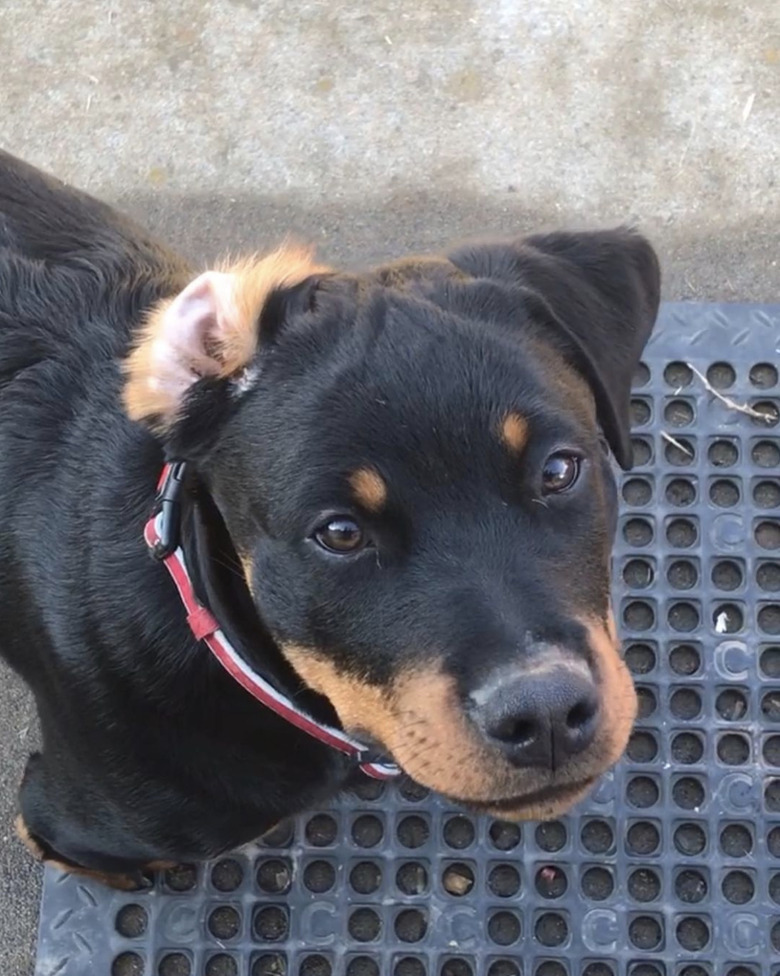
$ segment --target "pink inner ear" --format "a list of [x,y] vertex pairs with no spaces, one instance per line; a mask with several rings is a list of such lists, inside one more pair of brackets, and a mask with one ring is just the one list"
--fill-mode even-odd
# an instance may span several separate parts
[[222,364],[218,356],[220,346],[235,327],[237,315],[233,294],[233,275],[210,271],[199,276],[184,289],[164,312],[160,329],[153,341],[151,383],[156,389],[164,391],[178,401],[190,386],[200,378],[219,374]]

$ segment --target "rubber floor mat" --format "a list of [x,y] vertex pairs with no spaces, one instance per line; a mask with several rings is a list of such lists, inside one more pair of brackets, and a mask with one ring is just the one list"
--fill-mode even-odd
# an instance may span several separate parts
[[311,812],[277,831],[265,845],[196,869],[183,868],[159,877],[153,891],[123,895],[49,871],[45,879],[36,976],[567,976],[780,976],[780,444],[779,429],[780,306],[667,304],[635,381],[633,412],[636,469],[621,478],[622,507],[614,560],[615,608],[640,700],[640,714],[624,760],[573,814],[556,822],[513,825],[470,816],[412,784],[385,786],[372,782],[327,810]]

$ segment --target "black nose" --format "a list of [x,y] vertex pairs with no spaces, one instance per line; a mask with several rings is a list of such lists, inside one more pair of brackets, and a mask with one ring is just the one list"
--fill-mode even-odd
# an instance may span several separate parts
[[598,723],[599,697],[593,681],[580,668],[561,665],[544,671],[537,670],[525,675],[517,674],[491,690],[475,693],[471,699],[477,703],[471,713],[487,739],[500,747],[512,764],[520,767],[531,766],[555,769],[568,759],[583,751],[592,743]]

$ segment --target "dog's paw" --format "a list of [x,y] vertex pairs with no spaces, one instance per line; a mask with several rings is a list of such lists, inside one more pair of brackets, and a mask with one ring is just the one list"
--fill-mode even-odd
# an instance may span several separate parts
[[55,852],[48,850],[29,830],[22,816],[18,815],[15,822],[15,829],[18,838],[38,862],[56,869],[66,874],[87,878],[114,889],[127,892],[144,890],[152,887],[154,883],[154,871],[167,869],[172,866],[170,862],[152,862],[144,872],[140,870],[121,873],[106,873],[83,867],[69,862],[58,857]]

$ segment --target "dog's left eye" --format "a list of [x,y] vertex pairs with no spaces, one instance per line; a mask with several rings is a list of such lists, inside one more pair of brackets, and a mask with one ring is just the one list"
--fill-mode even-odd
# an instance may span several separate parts
[[348,554],[356,552],[363,548],[367,543],[367,537],[361,526],[352,518],[348,516],[334,516],[314,531],[313,537],[320,546],[327,551],[338,554]]
[[549,456],[544,465],[542,475],[542,487],[544,494],[562,493],[571,487],[578,479],[580,471],[580,458],[575,455],[564,452],[558,452]]

